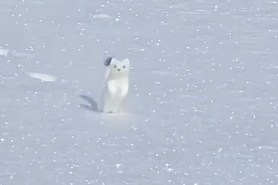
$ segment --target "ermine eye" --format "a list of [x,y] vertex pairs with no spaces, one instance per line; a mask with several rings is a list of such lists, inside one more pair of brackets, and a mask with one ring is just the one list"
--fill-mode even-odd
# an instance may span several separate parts
[[125,66],[122,67],[125,68]]
[[115,66],[114,64],[114,68],[117,68],[116,64]]

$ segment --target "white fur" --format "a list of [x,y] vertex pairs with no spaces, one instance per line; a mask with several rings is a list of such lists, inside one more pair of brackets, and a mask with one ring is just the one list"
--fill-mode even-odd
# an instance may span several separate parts
[[125,59],[121,61],[118,60],[114,58],[113,57],[109,66],[107,66],[106,81],[102,95],[102,108],[103,112],[112,113],[118,112],[120,109],[123,102],[126,98],[128,94],[129,84],[129,59]]

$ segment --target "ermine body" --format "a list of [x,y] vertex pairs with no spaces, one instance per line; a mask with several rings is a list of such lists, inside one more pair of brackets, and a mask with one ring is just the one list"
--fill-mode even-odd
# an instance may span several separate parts
[[115,113],[119,111],[122,105],[128,94],[129,84],[129,59],[125,59],[121,61],[118,60],[114,58],[108,58],[104,63],[107,68],[106,76],[106,80],[102,96],[102,111],[108,113]]

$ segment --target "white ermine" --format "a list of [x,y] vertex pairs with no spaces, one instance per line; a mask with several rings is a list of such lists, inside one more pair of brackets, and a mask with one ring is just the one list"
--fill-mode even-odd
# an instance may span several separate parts
[[125,59],[121,61],[111,57],[110,56],[107,60],[106,58],[104,65],[107,67],[106,78],[104,89],[102,95],[102,111],[108,113],[114,113],[119,112],[120,109],[123,102],[126,98],[128,94],[129,84],[129,59]]

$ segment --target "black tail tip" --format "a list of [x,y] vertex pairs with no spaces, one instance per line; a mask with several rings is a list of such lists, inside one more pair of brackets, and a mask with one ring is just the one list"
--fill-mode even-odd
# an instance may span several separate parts
[[113,57],[108,57],[104,62],[104,65],[107,66],[105,67],[110,66],[111,62]]

